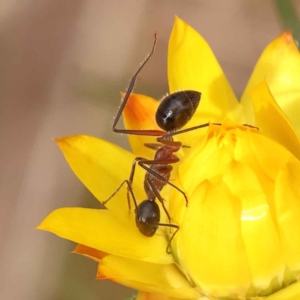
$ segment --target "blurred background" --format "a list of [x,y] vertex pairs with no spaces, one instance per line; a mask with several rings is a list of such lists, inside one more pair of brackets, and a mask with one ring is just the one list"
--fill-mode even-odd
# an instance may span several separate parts
[[[21,0],[2,0],[0,6],[0,160],[1,171],[0,204],[0,299],[15,300],[93,300],[124,299],[132,294],[131,290],[107,281],[95,281],[97,264],[89,259],[70,253],[76,245],[46,232],[33,230],[47,214],[58,207],[71,206],[96,207],[98,203],[74,175],[51,138],[76,134],[87,134],[103,138],[128,148],[126,137],[111,133],[112,122],[120,101],[119,92],[125,90],[132,75],[151,48],[154,30],[158,32],[159,40],[155,55],[139,77],[135,91],[160,99],[168,90],[166,62],[168,41],[175,14],[191,25],[205,37],[214,51],[237,95],[241,95],[253,68],[264,47],[284,30],[289,21],[281,1],[265,0],[229,0],[225,1],[211,0],[184,1],[134,0],[121,1],[91,0]],[[300,16],[300,1],[283,1],[293,6],[295,15]]]

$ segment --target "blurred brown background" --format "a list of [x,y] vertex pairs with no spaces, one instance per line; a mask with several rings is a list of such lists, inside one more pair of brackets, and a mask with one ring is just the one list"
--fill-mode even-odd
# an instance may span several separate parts
[[[98,204],[71,171],[60,152],[51,139],[53,137],[83,133],[100,137],[127,146],[126,137],[112,134],[110,127],[120,99],[119,91],[125,90],[131,76],[150,49],[154,31],[158,31],[159,41],[155,55],[140,76],[135,91],[159,98],[168,91],[166,71],[167,45],[175,13],[190,24],[206,38],[215,52],[237,95],[240,95],[264,46],[283,31],[274,2],[270,0],[229,0],[225,1],[211,0],[186,1],[132,0],[125,1],[85,0],[21,0],[2,0],[0,6],[0,113],[1,131],[0,164],[1,168],[0,251],[0,299],[15,300],[95,300],[122,299],[132,294],[131,290],[106,281],[95,281],[97,263],[69,253],[75,245],[45,232],[40,232],[33,229],[48,213],[58,207],[69,206],[93,207]],[[299,1],[294,1],[295,5],[299,12]]]

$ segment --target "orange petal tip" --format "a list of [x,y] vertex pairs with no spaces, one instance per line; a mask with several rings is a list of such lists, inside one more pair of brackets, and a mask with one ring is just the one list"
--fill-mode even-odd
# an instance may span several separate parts
[[78,244],[75,249],[70,253],[75,254],[77,254],[85,256],[93,260],[98,262],[106,256],[109,255],[108,253],[92,248],[86,246],[81,244]]
[[290,30],[286,30],[281,36],[287,43],[290,43],[292,41],[294,44],[294,39],[292,34]]
[[59,147],[63,142],[63,138],[52,138],[52,139]]
[[281,47],[288,47],[288,49],[293,51],[297,50],[298,51],[292,32],[289,30],[287,30],[284,32],[275,39],[274,44],[275,47],[278,47],[279,50],[283,48]]

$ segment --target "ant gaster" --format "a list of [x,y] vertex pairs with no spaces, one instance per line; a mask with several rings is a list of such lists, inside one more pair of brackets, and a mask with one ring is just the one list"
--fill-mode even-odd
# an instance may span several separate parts
[[[183,146],[181,142],[172,140],[174,135],[193,130],[199,128],[206,127],[210,124],[208,123],[186,129],[180,130],[191,118],[194,114],[198,106],[201,96],[200,92],[191,90],[179,91],[166,96],[160,101],[156,114],[156,119],[157,125],[163,130],[134,130],[120,129],[116,128],[118,122],[129,98],[135,84],[138,75],[153,54],[156,46],[157,38],[155,33],[152,49],[138,69],[132,78],[126,93],[113,123],[112,129],[114,132],[134,135],[153,136],[158,136],[157,140],[161,144],[146,144],[144,145],[157,151],[153,160],[149,160],[142,157],[135,158],[132,167],[129,180],[125,180],[111,196],[107,200],[102,203],[104,205],[114,196],[125,183],[127,184],[127,194],[129,209],[130,205],[129,193],[131,194],[135,207],[136,221],[136,225],[142,234],[146,236],[153,236],[159,226],[167,226],[176,229],[168,243],[167,252],[169,253],[170,244],[174,236],[179,229],[179,225],[170,224],[171,219],[167,210],[164,205],[164,200],[159,193],[166,184],[170,185],[182,194],[185,199],[187,205],[189,204],[185,192],[169,181],[173,167],[170,165],[179,161],[179,157],[174,154]],[[147,171],[144,182],[144,189],[148,199],[143,201],[139,204],[137,204],[132,188],[132,184],[134,176],[136,164],[137,164]],[[169,221],[169,224],[160,223],[160,211],[159,207],[155,201],[157,199],[160,201]]]

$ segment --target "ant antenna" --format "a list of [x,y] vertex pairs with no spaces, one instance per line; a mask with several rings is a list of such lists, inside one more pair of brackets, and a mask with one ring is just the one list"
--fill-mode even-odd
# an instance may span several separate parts
[[118,112],[115,118],[113,125],[113,130],[114,130],[119,120],[123,110],[126,104],[133,89],[138,75],[142,69],[154,53],[157,42],[157,34],[155,31],[154,35],[154,39],[152,49],[151,51],[146,57],[134,75],[131,80],[128,88],[122,102]]

